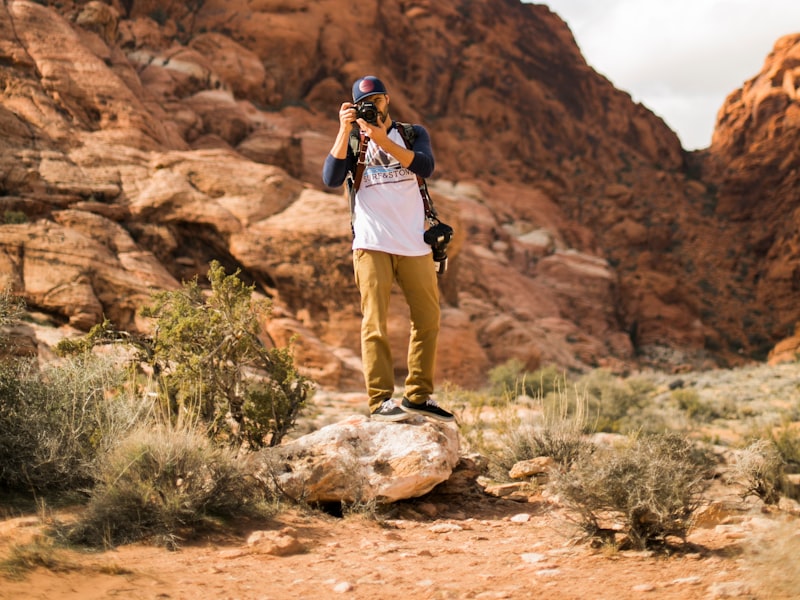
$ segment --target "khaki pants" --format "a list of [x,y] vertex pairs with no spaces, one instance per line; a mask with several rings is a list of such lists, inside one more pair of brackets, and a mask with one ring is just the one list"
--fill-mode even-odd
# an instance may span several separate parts
[[405,395],[411,402],[423,402],[433,393],[433,380],[440,319],[439,292],[435,266],[430,254],[418,257],[409,257],[368,250],[355,250],[353,254],[355,278],[361,297],[362,322],[361,333],[361,349],[364,375],[369,399],[369,406],[371,413],[386,399],[391,398],[394,391],[394,370],[387,328],[387,321],[391,289],[394,281],[398,282],[409,307],[411,326],[407,360],[408,374],[405,383]]

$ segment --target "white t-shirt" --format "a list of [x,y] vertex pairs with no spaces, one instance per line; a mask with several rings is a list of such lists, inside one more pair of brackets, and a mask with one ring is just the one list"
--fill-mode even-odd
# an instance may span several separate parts
[[[431,247],[424,242],[425,220],[424,207],[415,173],[404,167],[398,161],[370,140],[366,153],[366,164],[361,182],[355,199],[353,249],[375,250],[403,256],[422,256],[431,252]],[[398,130],[393,127],[388,136],[399,145],[404,146],[404,142]]]

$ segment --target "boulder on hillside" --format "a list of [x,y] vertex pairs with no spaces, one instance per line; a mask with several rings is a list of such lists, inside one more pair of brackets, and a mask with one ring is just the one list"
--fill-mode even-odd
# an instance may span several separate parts
[[314,503],[347,503],[375,501],[385,503],[422,496],[449,478],[459,460],[459,442],[457,428],[452,425],[433,423],[419,417],[400,423],[377,422],[360,415],[326,427],[276,448],[263,451],[257,458],[256,477],[294,499]]

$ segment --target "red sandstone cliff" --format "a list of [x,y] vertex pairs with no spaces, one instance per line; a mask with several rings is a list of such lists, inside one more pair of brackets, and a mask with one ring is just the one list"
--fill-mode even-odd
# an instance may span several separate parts
[[[763,357],[798,322],[797,179],[797,36],[781,39],[759,75],[727,99],[711,149],[687,155],[667,125],[586,65],[566,25],[545,7],[508,0],[465,1],[215,0],[166,4],[154,1],[60,2],[57,8],[26,0],[10,0],[0,7],[1,167],[0,282],[23,294],[35,318],[26,339],[45,353],[53,326],[66,335],[85,329],[105,315],[123,328],[147,328],[136,313],[152,289],[166,289],[205,271],[216,258],[275,300],[277,311],[269,331],[279,342],[298,332],[298,362],[323,384],[357,387],[358,313],[350,265],[347,209],[338,191],[321,188],[319,170],[337,127],[336,112],[353,79],[366,72],[381,75],[391,90],[393,117],[424,123],[432,133],[438,166],[432,187],[443,217],[458,227],[452,269],[442,281],[445,300],[440,377],[477,386],[487,368],[515,356],[532,367],[549,362],[566,368],[701,365]],[[405,314],[398,309],[393,329],[399,369],[402,364]]]

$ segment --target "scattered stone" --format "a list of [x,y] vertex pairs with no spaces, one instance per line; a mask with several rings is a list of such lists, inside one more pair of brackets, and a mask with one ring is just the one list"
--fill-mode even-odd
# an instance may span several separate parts
[[433,533],[447,533],[461,531],[464,529],[460,525],[453,523],[436,523],[427,529]]
[[296,538],[296,532],[291,528],[285,528],[279,531],[255,531],[247,538],[247,544],[254,552],[277,556],[287,556],[304,552],[307,548]]
[[537,457],[528,460],[517,462],[509,472],[509,476],[513,479],[528,479],[535,476],[548,473],[554,468],[556,463],[552,457]]
[[353,590],[352,584],[346,581],[335,584],[332,589],[336,593],[345,593],[349,592]]
[[537,553],[525,553],[519,556],[525,562],[531,564],[539,563],[547,560],[547,556],[543,554]]
[[745,582],[734,581],[732,582],[720,582],[712,584],[708,589],[709,594],[711,599],[714,600],[721,598],[737,598],[751,596],[751,591]]
[[542,577],[549,577],[558,575],[561,572],[560,569],[554,568],[547,569],[542,569],[535,572],[535,575]]
[[510,517],[510,521],[514,523],[526,523],[530,521],[531,516],[527,513],[520,513]]
[[632,586],[631,590],[635,592],[640,593],[651,592],[656,590],[656,586],[648,583],[649,584],[640,584]]
[[672,581],[666,585],[696,585],[702,583],[702,578],[698,576],[690,576],[692,577],[679,578]]

